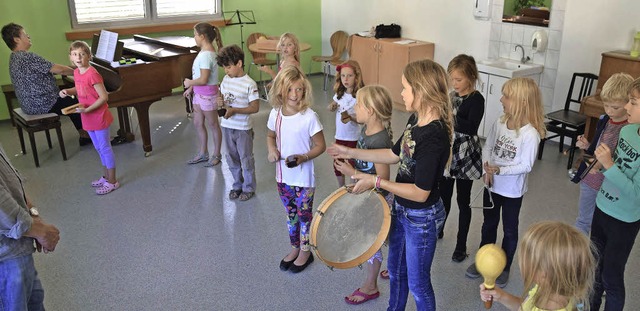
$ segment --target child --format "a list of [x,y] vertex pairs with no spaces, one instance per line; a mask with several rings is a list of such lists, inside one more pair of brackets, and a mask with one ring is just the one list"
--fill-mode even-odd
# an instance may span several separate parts
[[[335,94],[332,101],[327,108],[332,112],[336,112],[336,126],[335,143],[355,149],[361,129],[355,119],[355,112],[354,107],[356,103],[355,96],[358,90],[364,86],[360,66],[356,61],[350,60],[336,67],[336,80],[334,88]],[[345,176],[334,166],[334,171],[337,178],[339,187],[345,186]],[[355,165],[352,159],[350,162],[351,166]]]
[[[295,35],[291,33],[285,33],[281,35],[279,40],[277,49],[279,50],[280,56],[279,70],[281,70],[288,66],[293,66],[297,67],[301,72],[302,70],[300,63],[300,48],[299,41]],[[276,73],[274,70],[267,66],[262,66],[258,69],[270,75],[275,80]]]
[[[358,149],[390,149],[393,145],[390,124],[392,109],[392,100],[388,90],[381,86],[368,86],[358,90],[355,108],[355,121],[363,125],[357,144]],[[374,256],[368,260],[367,277],[362,286],[344,299],[347,303],[356,305],[378,297],[377,277],[380,270],[383,258],[380,249]],[[389,180],[390,176],[389,164],[375,163],[359,160],[355,160],[355,168],[348,162],[336,160],[334,164],[335,169],[346,176],[351,176],[362,173],[380,176],[381,179]],[[393,206],[393,195],[387,191],[382,191],[389,206]]]
[[[606,82],[603,87],[600,95],[604,103],[605,115],[602,115],[596,126],[596,133],[593,140],[590,144],[583,135],[579,136],[576,146],[582,149],[586,149],[584,154],[593,156],[594,150],[602,142],[614,150],[616,147],[619,134],[622,127],[627,124],[627,113],[623,106],[628,102],[628,93],[629,87],[633,81],[633,77],[625,73],[618,73],[611,76]],[[588,236],[590,232],[592,219],[595,207],[595,199],[605,176],[598,170],[601,166],[598,162],[581,180],[580,178],[587,166],[586,162],[582,162],[575,176],[572,181],[576,183],[580,182],[580,193],[578,209],[578,215],[576,219],[575,226],[582,231]]]
[[[218,67],[216,63],[216,53],[212,42],[216,39],[218,49],[222,48],[222,44],[219,30],[215,27],[207,23],[202,22],[194,25],[194,38],[200,51],[196,57],[192,66],[192,79],[185,78],[184,83],[185,91],[183,96],[192,98],[194,114],[193,118],[198,137],[197,141],[198,145],[198,153],[191,159],[186,162],[189,164],[194,164],[207,161],[206,166],[215,166],[221,163],[221,156],[220,152],[222,135],[216,111],[218,91]],[[214,150],[213,155],[209,158],[208,145],[208,138],[205,120],[211,129],[214,143]]]
[[100,195],[106,194],[118,189],[120,185],[116,178],[115,156],[110,143],[110,136],[109,127],[113,120],[113,117],[108,108],[108,94],[105,88],[102,78],[95,68],[90,65],[91,51],[89,45],[82,41],[74,41],[70,47],[70,60],[77,67],[74,71],[74,75],[75,87],[61,90],[58,95],[62,98],[73,95],[77,95],[80,106],[76,111],[81,114],[83,127],[88,133],[100,157],[104,170],[104,175],[97,180],[92,182],[91,185],[96,188],[96,193]]
[[394,194],[395,203],[392,209],[391,229],[389,233],[388,270],[390,278],[390,296],[388,310],[405,310],[409,290],[413,295],[418,310],[435,310],[436,306],[430,271],[436,248],[437,235],[444,221],[445,215],[444,207],[439,194],[438,184],[450,156],[453,127],[452,110],[448,93],[448,80],[445,70],[438,64],[430,60],[421,60],[410,63],[404,68],[402,79],[403,90],[401,94],[407,111],[415,112],[409,119],[403,134],[391,149],[366,150],[346,147],[335,144],[328,149],[329,154],[338,159],[347,159],[352,158],[375,163],[392,164],[400,162],[395,182],[383,179],[379,176],[359,174],[350,178],[358,180],[352,191],[358,192],[374,188],[388,191]]
[[276,177],[278,192],[288,215],[288,225],[290,241],[292,249],[280,262],[280,269],[284,271],[289,270],[294,273],[302,272],[314,259],[309,246],[309,231],[312,219],[312,208],[315,189],[314,166],[311,160],[323,153],[326,147],[321,125],[318,115],[310,108],[312,93],[311,85],[302,72],[295,66],[286,66],[277,76],[270,91],[269,98],[273,108],[269,116],[267,125],[268,129],[267,137],[268,155],[269,162],[276,162]]
[[588,301],[594,275],[595,261],[588,238],[572,226],[560,222],[546,221],[532,225],[525,234],[518,249],[518,263],[524,283],[524,291],[522,297],[512,295],[497,287],[491,290],[486,290],[484,285],[480,285],[480,294],[483,301],[496,301],[504,305],[510,310],[532,311],[537,310],[577,310]]
[[[454,137],[452,149],[452,161],[449,169],[445,171],[445,175],[440,182],[441,196],[448,217],[450,211],[454,185],[456,184],[459,213],[458,229],[456,246],[452,256],[453,262],[460,262],[467,258],[466,245],[471,218],[471,211],[470,207],[472,185],[474,180],[482,177],[482,149],[477,132],[484,114],[484,98],[480,92],[476,91],[475,87],[478,77],[478,73],[475,61],[472,56],[462,54],[455,57],[449,64],[447,71],[454,91],[450,93],[452,101],[455,118]],[[444,234],[444,223],[438,237],[442,238]]]
[[591,304],[591,310],[599,310],[602,300],[602,293],[606,292],[605,310],[623,310],[625,301],[624,272],[627,261],[640,228],[640,151],[640,79],[635,79],[630,87],[629,101],[624,107],[628,116],[628,125],[621,129],[617,146],[613,155],[611,150],[604,142],[597,147],[594,154],[605,170],[603,174],[605,178],[596,199],[596,205],[591,228],[591,240],[595,246],[599,255],[598,267],[596,271],[596,278]]
[[249,77],[243,70],[244,58],[244,52],[236,44],[220,49],[217,60],[217,65],[223,67],[226,74],[220,86],[221,96],[218,97],[218,109],[226,111],[221,122],[222,131],[227,152],[226,159],[234,180],[229,196],[230,200],[238,198],[242,201],[249,200],[255,193],[256,186],[255,169],[255,163],[253,153],[253,123],[250,115],[259,112],[259,96],[256,82]]
[[[544,122],[543,108],[539,88],[533,80],[528,78],[513,78],[505,83],[502,89],[503,96],[500,101],[503,105],[504,115],[494,123],[487,137],[482,156],[484,163],[484,181],[490,188],[490,194],[494,204],[494,208],[483,210],[484,220],[482,227],[482,236],[480,246],[496,242],[497,230],[502,213],[503,232],[504,232],[502,245],[507,257],[507,262],[504,270],[496,280],[496,284],[502,288],[508,283],[510,267],[517,247],[519,215],[523,197],[527,189],[527,178],[534,165],[540,140],[546,133]],[[476,278],[480,276],[473,262],[466,271],[466,276],[470,278]]]

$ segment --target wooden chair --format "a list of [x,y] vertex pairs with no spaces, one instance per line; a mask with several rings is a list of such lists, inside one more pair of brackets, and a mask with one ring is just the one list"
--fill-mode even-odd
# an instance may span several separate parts
[[[264,53],[250,51],[253,59],[251,65],[256,66],[272,66],[276,65],[276,60],[268,59]],[[250,34],[247,40],[247,46],[256,43],[257,39],[263,36],[266,37],[266,35],[258,32]],[[259,71],[259,80],[262,81],[262,71]],[[250,74],[251,67],[249,67],[247,73]]]
[[15,108],[12,112],[13,117],[15,119],[21,146],[22,154],[26,154],[23,132],[23,130],[28,131],[29,138],[34,160],[36,167],[39,167],[39,162],[34,133],[40,131],[45,131],[49,149],[53,148],[49,131],[51,129],[55,129],[56,131],[63,158],[66,162],[67,157],[61,130],[60,116],[54,113],[43,114],[39,115],[29,115],[23,112],[21,108]]
[[[572,167],[576,146],[577,136],[584,134],[586,119],[587,117],[576,110],[571,110],[571,104],[574,103],[580,105],[583,97],[591,95],[592,88],[598,79],[597,75],[589,73],[574,73],[571,82],[564,108],[550,113],[545,116],[549,121],[545,122],[547,131],[556,134],[542,139],[539,146],[538,159],[541,159],[545,142],[550,139],[560,136],[559,147],[561,154],[564,150],[564,140],[565,136],[571,138],[571,145],[568,150],[569,154],[567,169]],[[577,85],[580,87],[579,92],[574,94]]]
[[[326,86],[328,79],[329,70],[331,65],[336,66],[346,61],[342,59],[342,55],[347,49],[348,42],[349,36],[346,32],[340,30],[333,33],[330,38],[330,43],[333,51],[332,55],[328,56],[313,56],[312,59],[313,62],[323,62],[323,69],[324,79],[323,90],[327,91],[326,90]],[[309,72],[311,72],[311,63],[310,61]]]

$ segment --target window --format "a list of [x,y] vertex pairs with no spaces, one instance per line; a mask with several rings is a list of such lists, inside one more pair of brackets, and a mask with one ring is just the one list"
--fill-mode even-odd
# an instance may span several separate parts
[[222,18],[221,7],[221,0],[68,0],[73,28],[94,28],[133,25],[145,25],[157,23],[163,23],[206,20]]

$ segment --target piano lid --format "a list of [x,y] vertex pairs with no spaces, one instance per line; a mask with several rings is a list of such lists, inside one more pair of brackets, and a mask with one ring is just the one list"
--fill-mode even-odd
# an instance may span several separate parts
[[121,40],[124,44],[124,52],[131,53],[155,60],[158,60],[177,57],[187,54],[197,54],[197,47],[193,38],[176,36],[156,38],[151,38],[134,34],[134,38]]

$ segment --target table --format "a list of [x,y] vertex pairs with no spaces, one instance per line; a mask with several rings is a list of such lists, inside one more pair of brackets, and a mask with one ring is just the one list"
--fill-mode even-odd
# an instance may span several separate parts
[[[258,53],[272,54],[276,54],[276,61],[278,65],[280,62],[280,54],[278,50],[277,51],[277,46],[278,40],[268,40],[269,42],[273,42],[273,44],[266,45],[262,44],[254,43],[248,46],[250,51]],[[300,52],[306,51],[311,49],[311,45],[307,43],[299,43]]]

